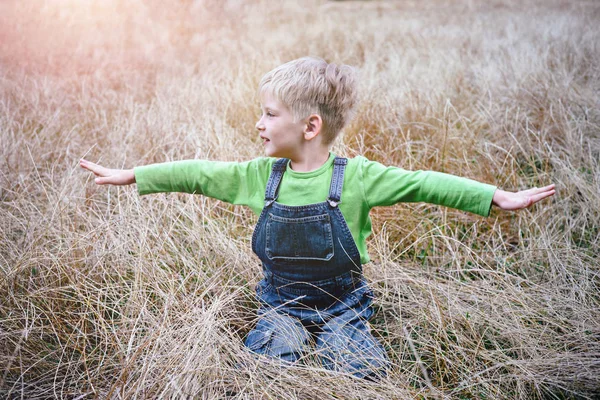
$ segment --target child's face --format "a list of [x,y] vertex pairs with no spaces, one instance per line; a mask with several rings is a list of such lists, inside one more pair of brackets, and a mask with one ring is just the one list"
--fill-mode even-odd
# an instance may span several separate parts
[[304,121],[294,122],[294,118],[292,112],[282,103],[275,98],[271,93],[265,92],[261,97],[261,105],[262,115],[256,125],[263,143],[267,157],[275,157],[297,159],[297,156],[302,147],[304,136],[304,131],[305,125]]

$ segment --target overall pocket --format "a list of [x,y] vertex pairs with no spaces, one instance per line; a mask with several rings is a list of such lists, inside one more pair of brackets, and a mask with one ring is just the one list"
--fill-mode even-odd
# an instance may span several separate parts
[[269,213],[266,224],[266,247],[265,251],[268,258],[272,260],[313,260],[328,261],[333,257],[334,251],[332,235],[332,231],[329,214],[324,214],[299,218],[286,218],[277,216]]

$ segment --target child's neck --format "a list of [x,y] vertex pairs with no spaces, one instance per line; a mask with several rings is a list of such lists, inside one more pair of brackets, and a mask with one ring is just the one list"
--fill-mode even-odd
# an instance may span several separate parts
[[319,168],[326,163],[329,158],[329,149],[325,149],[317,152],[312,152],[305,154],[301,155],[297,158],[291,159],[290,164],[291,169],[297,172],[308,172],[313,171]]

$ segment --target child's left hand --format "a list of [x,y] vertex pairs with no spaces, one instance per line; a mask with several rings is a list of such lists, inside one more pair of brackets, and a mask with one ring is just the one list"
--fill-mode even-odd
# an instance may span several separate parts
[[555,194],[555,185],[554,184],[540,188],[534,188],[517,192],[509,192],[497,189],[493,197],[492,203],[504,210],[517,210],[526,208],[545,198]]

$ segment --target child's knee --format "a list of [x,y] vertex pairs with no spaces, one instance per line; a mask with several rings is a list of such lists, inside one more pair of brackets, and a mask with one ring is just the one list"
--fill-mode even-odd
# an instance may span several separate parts
[[365,323],[358,326],[346,325],[340,329],[330,330],[326,329],[320,333],[317,339],[317,350],[325,367],[329,369],[346,372],[360,378],[374,379],[385,375],[390,363],[389,359],[385,350],[379,341],[373,336]]
[[350,344],[346,347],[330,346],[327,344],[318,347],[320,354],[322,363],[325,368],[351,374],[359,378],[376,379],[374,378],[385,376],[390,364],[388,357],[382,346],[378,343],[369,342],[361,345]]
[[298,320],[282,314],[273,313],[272,315],[263,315],[255,327],[248,335],[245,341],[245,346],[255,353],[278,358],[283,360],[292,362],[297,361],[306,350],[310,337],[310,335]]

